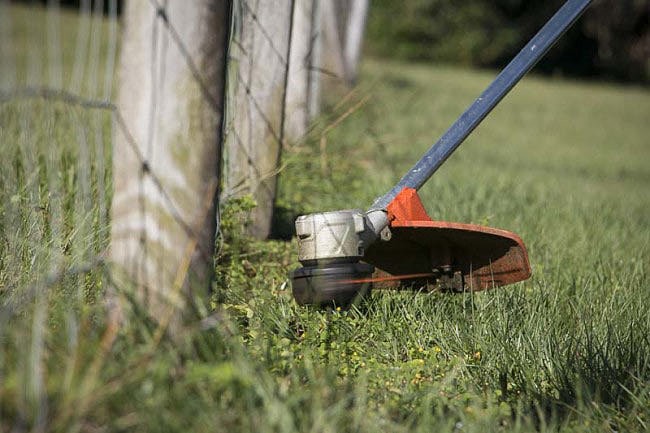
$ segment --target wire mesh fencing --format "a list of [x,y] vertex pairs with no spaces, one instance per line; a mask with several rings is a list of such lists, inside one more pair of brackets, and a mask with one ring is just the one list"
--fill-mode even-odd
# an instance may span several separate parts
[[[0,282],[5,313],[18,311],[20,302],[41,295],[47,286],[75,287],[75,299],[83,304],[88,296],[97,296],[96,279],[87,276],[101,268],[101,280],[107,273],[106,262],[117,257],[123,265],[133,265],[126,275],[142,283],[161,284],[161,249],[170,248],[168,232],[180,232],[188,256],[198,251],[210,268],[211,234],[195,229],[208,218],[215,219],[207,208],[213,206],[218,184],[218,143],[223,73],[204,66],[185,39],[192,23],[215,17],[197,8],[195,16],[186,17],[178,7],[170,17],[169,5],[153,1],[131,5],[133,35],[122,47],[136,49],[127,57],[118,57],[124,26],[118,21],[122,3],[84,0],[77,7],[64,7],[52,0],[45,5],[0,2],[0,56],[0,140],[4,157],[0,162],[0,239],[1,243]],[[183,100],[187,119],[173,119],[178,115],[177,90],[184,95],[190,94],[209,107],[213,116],[207,116],[187,98]],[[197,192],[196,184],[201,182],[199,203],[210,202],[198,210],[202,218],[183,208],[183,198]],[[194,185],[182,185],[184,174],[197,172],[195,163],[213,160],[203,165],[211,176],[192,180]],[[209,155],[189,151],[190,140],[215,142]],[[207,128],[212,130],[212,137],[196,136]],[[226,51],[223,43],[215,45],[211,52]],[[184,19],[179,31],[174,24],[176,19]],[[216,23],[225,35],[227,24]],[[184,160],[176,164],[168,163],[173,157]],[[181,73],[187,73],[186,83],[181,83]],[[178,131],[168,131],[173,124],[179,125]],[[203,25],[214,29],[213,23],[203,21]],[[67,283],[70,278],[79,280],[74,284]],[[82,270],[84,275],[68,276]]]
[[104,3],[84,1],[76,9],[64,8],[56,2],[48,2],[46,7],[0,1],[0,375],[12,374],[25,380],[13,403],[20,409],[15,416],[15,428],[25,422],[43,430],[48,423],[47,378],[51,373],[43,363],[52,344],[51,327],[58,326],[67,331],[65,346],[72,354],[78,345],[83,322],[80,312],[88,306],[102,302],[103,287],[107,286],[103,254],[109,243],[108,221],[111,192],[111,139],[116,125],[113,101],[118,44],[117,1],[111,0]]
[[250,234],[263,239],[270,234],[277,175],[282,166],[281,159],[282,149],[301,141],[309,131],[309,126],[319,114],[322,87],[351,86],[355,79],[368,3],[364,0],[306,1],[292,0],[278,3],[248,0],[233,1],[232,20],[229,48],[228,83],[226,97],[226,119],[224,133],[224,199],[249,193],[258,204],[251,214]]
[[118,39],[117,2],[82,2],[78,10],[70,11],[53,2],[44,8],[4,2],[0,2],[0,140],[3,156],[0,160],[0,283],[5,308],[29,296],[26,287],[39,292],[44,285],[64,277],[73,280],[71,297],[81,301],[92,295],[87,278],[74,274],[101,260],[101,253],[108,245],[108,213],[111,187],[111,137],[115,123],[111,96],[114,90]]
[[[153,319],[155,342],[179,327],[184,315],[202,311],[214,268],[214,241],[219,229],[219,203],[249,193],[257,202],[251,233],[262,238],[268,235],[281,153],[288,142],[300,140],[318,109],[321,77],[337,75],[323,65],[322,1],[200,0],[191,2],[98,0],[25,2],[0,1],[0,381],[6,371],[20,370],[21,377],[29,378],[16,398],[21,401],[17,422],[46,428],[48,417],[46,357],[52,345],[64,344],[67,358],[75,361],[84,333],[103,331],[100,345],[84,376],[92,381],[117,335],[116,324],[125,306]],[[54,341],[51,324],[65,331],[65,341]],[[108,324],[95,329],[89,322]],[[60,386],[70,386],[71,375]]]
[[[326,65],[323,11],[330,10],[321,0],[276,2],[243,0],[229,2],[199,1],[186,5],[160,0],[123,3],[119,0],[19,2],[4,1],[0,1],[0,139],[3,157],[0,161],[0,283],[3,312],[18,311],[16,306],[54,285],[67,291],[78,304],[100,297],[122,277],[142,288],[139,302],[164,305],[163,310],[182,308],[193,287],[207,287],[213,267],[214,236],[218,231],[218,203],[247,193],[257,201],[250,232],[259,237],[268,236],[282,148],[302,138],[318,109],[322,77],[338,77]],[[110,262],[123,270],[119,278],[105,265]]]

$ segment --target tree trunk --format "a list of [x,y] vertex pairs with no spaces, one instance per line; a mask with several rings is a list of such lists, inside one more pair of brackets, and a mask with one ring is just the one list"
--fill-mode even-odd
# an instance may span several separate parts
[[213,249],[215,230],[215,210],[220,171],[221,126],[226,52],[229,23],[229,2],[221,0],[196,0],[189,2],[163,2],[158,10],[149,1],[128,1],[123,14],[124,30],[119,70],[118,123],[113,152],[114,195],[112,204],[111,245],[110,255],[112,260],[136,286],[136,299],[144,304],[152,317],[165,324],[171,324],[173,332],[181,322],[181,315],[194,297],[207,294],[213,266]]

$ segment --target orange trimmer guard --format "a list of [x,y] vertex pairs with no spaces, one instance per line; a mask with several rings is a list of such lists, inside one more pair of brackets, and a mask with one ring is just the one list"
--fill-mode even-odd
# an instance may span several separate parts
[[[513,232],[477,225],[432,220],[427,214],[416,191],[410,188],[404,188],[387,207],[390,224],[391,238],[387,241],[377,241],[368,248],[363,259],[388,274],[395,276],[405,276],[403,283],[417,283],[444,290],[463,291],[477,291],[506,285],[525,280],[530,277],[531,272],[526,249],[520,237]],[[412,275],[419,276],[415,279],[408,278]]]

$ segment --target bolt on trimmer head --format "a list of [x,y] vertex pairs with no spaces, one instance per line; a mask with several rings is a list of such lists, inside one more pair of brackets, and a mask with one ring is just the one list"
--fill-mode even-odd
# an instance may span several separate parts
[[[433,221],[427,214],[416,192],[446,160],[512,88],[536,63],[585,10],[592,0],[568,0],[502,71],[489,86],[398,183],[391,191],[376,200],[368,211],[345,210],[312,214],[299,217],[295,222],[299,246],[299,260],[303,266],[290,273],[294,297],[299,304],[332,305],[346,306],[370,291],[373,281],[388,280],[425,284],[441,290],[460,291],[476,291],[510,284],[527,279],[531,273],[526,250],[522,241],[516,234],[503,230],[468,224]],[[382,278],[372,277],[376,270],[384,274]]]

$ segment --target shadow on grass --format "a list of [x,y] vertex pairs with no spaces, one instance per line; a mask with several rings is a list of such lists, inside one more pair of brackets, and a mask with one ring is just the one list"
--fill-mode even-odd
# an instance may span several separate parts
[[293,237],[295,233],[295,221],[298,216],[305,214],[306,212],[282,206],[274,206],[271,228],[271,232],[268,239],[290,241]]

